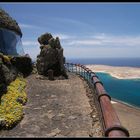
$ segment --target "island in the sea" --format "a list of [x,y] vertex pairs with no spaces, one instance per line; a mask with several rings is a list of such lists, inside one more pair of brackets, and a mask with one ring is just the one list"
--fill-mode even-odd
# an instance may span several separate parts
[[109,74],[113,77],[120,79],[140,79],[140,68],[132,67],[120,67],[116,66],[100,65],[86,65],[86,67],[87,67],[93,71],[96,72],[104,72]]

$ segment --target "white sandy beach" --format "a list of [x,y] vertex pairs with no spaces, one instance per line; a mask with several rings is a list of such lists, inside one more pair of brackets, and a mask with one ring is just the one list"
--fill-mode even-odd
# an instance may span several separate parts
[[87,67],[93,71],[94,72],[103,72],[107,73],[116,78],[121,79],[140,79],[140,68],[130,67],[120,67],[116,66],[100,65],[86,65],[86,67]]

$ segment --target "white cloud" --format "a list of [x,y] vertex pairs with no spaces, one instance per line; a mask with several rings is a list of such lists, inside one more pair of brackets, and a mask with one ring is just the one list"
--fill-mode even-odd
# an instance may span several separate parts
[[140,45],[140,36],[108,36],[102,40],[103,45],[104,44],[108,44],[117,46],[118,44],[118,46],[122,45],[122,47],[125,46],[136,46]]
[[64,50],[64,54],[66,58],[100,58],[117,57],[139,57],[140,47],[138,48],[133,49],[133,47],[127,47],[129,48],[125,47],[121,48],[115,47],[94,47],[96,48],[92,47],[82,47],[78,46],[80,47],[65,47]]
[[23,46],[35,46],[39,45],[39,43],[35,41],[22,41]]
[[82,37],[78,36],[74,38],[69,39],[71,38],[69,38],[65,41],[62,43],[68,46],[74,46],[72,47],[76,46],[78,47],[79,46],[91,46],[96,47],[100,46],[109,47],[122,47],[120,48],[127,47],[133,47],[140,46],[140,35],[136,36],[129,36],[125,35],[121,36],[109,35],[102,33],[103,34],[98,34],[90,35],[89,37],[85,36],[87,37],[81,36]]
[[21,28],[32,29],[36,28],[37,29],[41,28],[41,27],[34,25],[27,24],[21,23],[19,23],[19,25]]
[[85,40],[81,39],[83,40],[76,40],[68,42],[67,45],[77,45],[75,46],[80,45],[101,45],[101,41],[97,40],[88,40],[90,39]]
[[57,33],[52,36],[54,37],[58,37],[62,40],[68,39],[72,38],[72,36],[65,34]]
[[[61,42],[63,49],[64,47],[64,55],[67,57],[90,57],[88,58],[95,57],[139,57],[140,47],[140,35],[136,36],[120,35],[110,35],[103,33],[99,34],[94,34],[87,37],[88,36],[78,36],[67,34],[60,33],[56,33],[52,36],[56,37],[57,35],[60,39],[60,44]],[[30,40],[24,40],[23,43],[24,48],[26,53],[29,53],[32,58],[36,58],[37,54],[39,54],[40,50],[39,48],[40,44],[35,40],[36,41]]]
[[98,33],[94,35],[89,36],[91,37],[90,38],[98,39],[102,39],[106,38],[106,34],[104,33]]

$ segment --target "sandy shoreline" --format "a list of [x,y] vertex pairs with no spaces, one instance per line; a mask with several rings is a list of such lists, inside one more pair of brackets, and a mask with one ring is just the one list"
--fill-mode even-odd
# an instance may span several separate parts
[[[117,114],[122,125],[123,126],[127,129],[128,129],[129,133],[130,133],[130,137],[140,137],[140,108],[126,104],[120,101],[113,99],[112,98],[111,103]],[[94,72],[104,72],[109,74],[113,77],[117,78],[118,79],[140,79],[140,68],[130,67],[120,67],[104,65],[85,65]]]
[[122,126],[123,126],[129,131],[130,135],[130,137],[140,137],[140,120],[139,122],[140,116],[140,109],[136,108],[137,107],[130,106],[125,104],[112,99],[112,102],[111,100],[112,105],[116,112],[118,116]]
[[121,104],[125,106],[129,106],[127,107],[135,109],[139,111],[140,111],[140,107],[134,106],[128,103],[126,103],[122,101],[112,98],[111,99],[111,104]]
[[140,68],[130,67],[119,67],[115,66],[101,65],[86,65],[86,67],[87,67],[93,71],[94,72],[104,72],[109,74],[113,77],[117,78],[118,79],[140,79]]

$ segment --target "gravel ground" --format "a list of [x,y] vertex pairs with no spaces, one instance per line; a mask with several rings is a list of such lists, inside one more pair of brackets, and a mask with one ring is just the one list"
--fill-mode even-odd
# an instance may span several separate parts
[[94,96],[91,92],[86,82],[79,77],[72,73],[68,73],[70,79],[49,81],[50,80],[40,78],[35,74],[30,75],[27,79],[28,83],[26,88],[28,99],[27,103],[24,107],[24,111],[25,113],[24,117],[20,123],[15,127],[9,131],[5,130],[1,130],[0,133],[1,137],[103,137],[101,126],[99,119],[98,113],[95,106],[94,101]]

